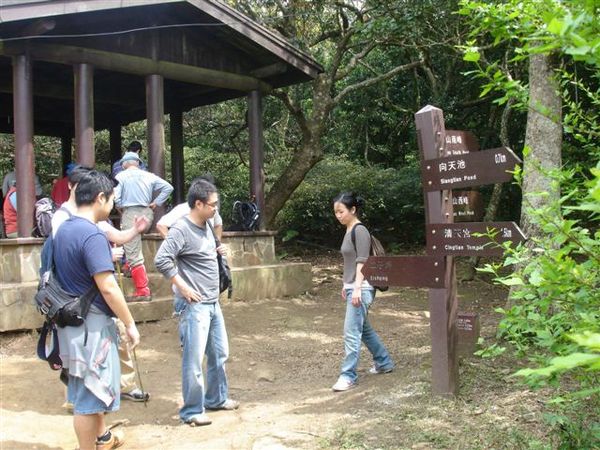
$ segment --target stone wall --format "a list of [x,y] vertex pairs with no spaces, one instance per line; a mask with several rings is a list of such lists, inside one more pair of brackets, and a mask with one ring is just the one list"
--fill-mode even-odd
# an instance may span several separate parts
[[[231,268],[234,288],[232,298],[237,301],[249,301],[275,297],[296,296],[311,289],[311,266],[306,263],[281,263],[276,258],[273,232],[224,232],[222,241],[228,246],[228,260]],[[44,320],[35,307],[33,298],[37,289],[41,250],[44,240],[38,238],[0,239],[0,332],[15,330],[39,328]],[[159,235],[149,234],[144,236],[143,249],[151,287],[153,294],[153,301],[144,303],[130,303],[130,308],[137,321],[159,320],[170,316],[172,311],[172,296],[170,283],[155,271],[153,263],[154,256],[162,241]],[[121,278],[125,294],[130,295],[134,289],[130,279]],[[221,298],[225,302],[225,292]]]

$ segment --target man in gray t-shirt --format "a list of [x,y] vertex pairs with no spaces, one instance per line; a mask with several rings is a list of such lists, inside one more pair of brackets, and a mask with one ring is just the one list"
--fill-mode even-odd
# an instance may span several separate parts
[[[229,355],[228,341],[224,320],[219,302],[219,273],[217,259],[217,251],[224,252],[222,247],[217,248],[215,238],[211,228],[207,223],[215,214],[218,203],[217,187],[207,181],[200,180],[192,184],[188,194],[189,214],[178,221],[170,228],[166,237],[155,256],[155,267],[175,286],[175,311],[179,318],[179,333],[183,349],[182,364],[182,389],[184,404],[179,413],[182,421],[191,425],[208,425],[212,422],[204,410],[232,410],[240,407],[238,402],[228,398],[228,384],[225,369],[225,363]],[[206,383],[205,388],[202,364],[205,353],[207,358]]]

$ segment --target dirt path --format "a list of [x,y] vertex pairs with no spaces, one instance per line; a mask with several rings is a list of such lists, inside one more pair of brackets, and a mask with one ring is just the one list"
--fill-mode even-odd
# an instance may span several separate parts
[[[339,299],[340,267],[325,260],[316,260],[314,267],[314,290],[301,298],[274,299],[257,303],[225,303],[223,307],[230,340],[231,357],[228,366],[231,396],[243,403],[239,411],[210,413],[214,423],[207,427],[193,428],[179,423],[177,413],[180,402],[180,357],[176,321],[172,319],[140,325],[142,344],[137,353],[143,375],[144,386],[153,396],[147,407],[124,401],[120,412],[108,416],[108,422],[126,418],[131,421],[125,429],[128,449],[280,449],[303,448],[522,448],[526,439],[544,439],[535,395],[506,378],[509,371],[500,366],[475,359],[461,362],[461,395],[453,400],[431,397],[430,392],[430,345],[426,290],[394,290],[379,296],[370,318],[396,361],[397,369],[391,374],[370,376],[366,373],[371,363],[364,347],[361,360],[359,388],[345,393],[333,393],[330,388],[336,379],[343,352],[341,337],[345,304]],[[0,335],[1,400],[0,449],[73,449],[77,446],[71,416],[61,409],[62,387],[56,374],[34,356],[35,333]],[[491,306],[501,303],[504,293],[481,281],[460,286],[461,308],[482,313],[483,336],[493,334],[495,319]]]

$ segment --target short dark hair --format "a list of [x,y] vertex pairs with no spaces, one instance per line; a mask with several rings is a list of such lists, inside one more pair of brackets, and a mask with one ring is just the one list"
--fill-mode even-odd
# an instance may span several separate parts
[[193,182],[189,189],[187,199],[188,204],[191,209],[193,209],[195,205],[196,201],[200,200],[204,203],[208,200],[209,196],[213,193],[218,193],[217,189],[215,185],[203,179],[198,180]]
[[195,178],[191,181],[190,186],[196,182],[200,180],[204,180],[216,186],[216,181],[214,176],[209,172],[207,172]]
[[84,174],[78,182],[75,193],[75,198],[77,206],[89,205],[93,204],[100,193],[104,193],[107,198],[113,193],[114,188],[114,184],[107,174],[96,170],[90,170],[85,174]]
[[349,210],[353,207],[356,207],[356,211],[357,217],[362,210],[364,206],[364,199],[353,192],[342,192],[333,199],[332,203],[334,204],[339,202],[345,205]]
[[128,145],[127,150],[129,152],[134,152],[138,153],[141,152],[142,148],[142,146],[140,142],[136,140],[134,140]]
[[92,168],[77,164],[72,170],[68,176],[68,181],[73,185],[77,184],[83,176],[92,170],[94,170]]

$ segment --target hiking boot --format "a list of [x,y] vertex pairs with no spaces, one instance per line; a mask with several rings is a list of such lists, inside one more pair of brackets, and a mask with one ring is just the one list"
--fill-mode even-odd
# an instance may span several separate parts
[[206,407],[207,410],[229,410],[227,411],[235,410],[239,408],[240,404],[238,401],[231,399],[227,399],[224,403],[218,406],[214,407]]
[[335,392],[341,392],[349,390],[354,388],[357,386],[357,382],[354,382],[344,378],[339,378],[337,382],[332,386],[332,390]]
[[121,392],[120,396],[122,400],[129,400],[135,402],[144,402],[149,400],[150,396],[149,392],[144,392],[138,388],[136,388],[128,392]]
[[131,270],[132,279],[135,286],[135,291],[133,296],[129,297],[128,301],[149,301],[152,299],[150,290],[148,286],[149,282],[146,271],[145,266],[142,264],[132,267]]
[[125,443],[124,437],[122,433],[115,431],[108,430],[103,436],[97,438],[96,443],[96,450],[110,450],[115,449],[121,446]]
[[204,413],[200,414],[197,414],[192,416],[183,422],[193,427],[210,425],[212,422],[208,415]]
[[369,369],[368,373],[371,374],[383,374],[390,373],[394,370],[394,366],[385,368],[379,367],[379,368],[375,365],[374,365]]

